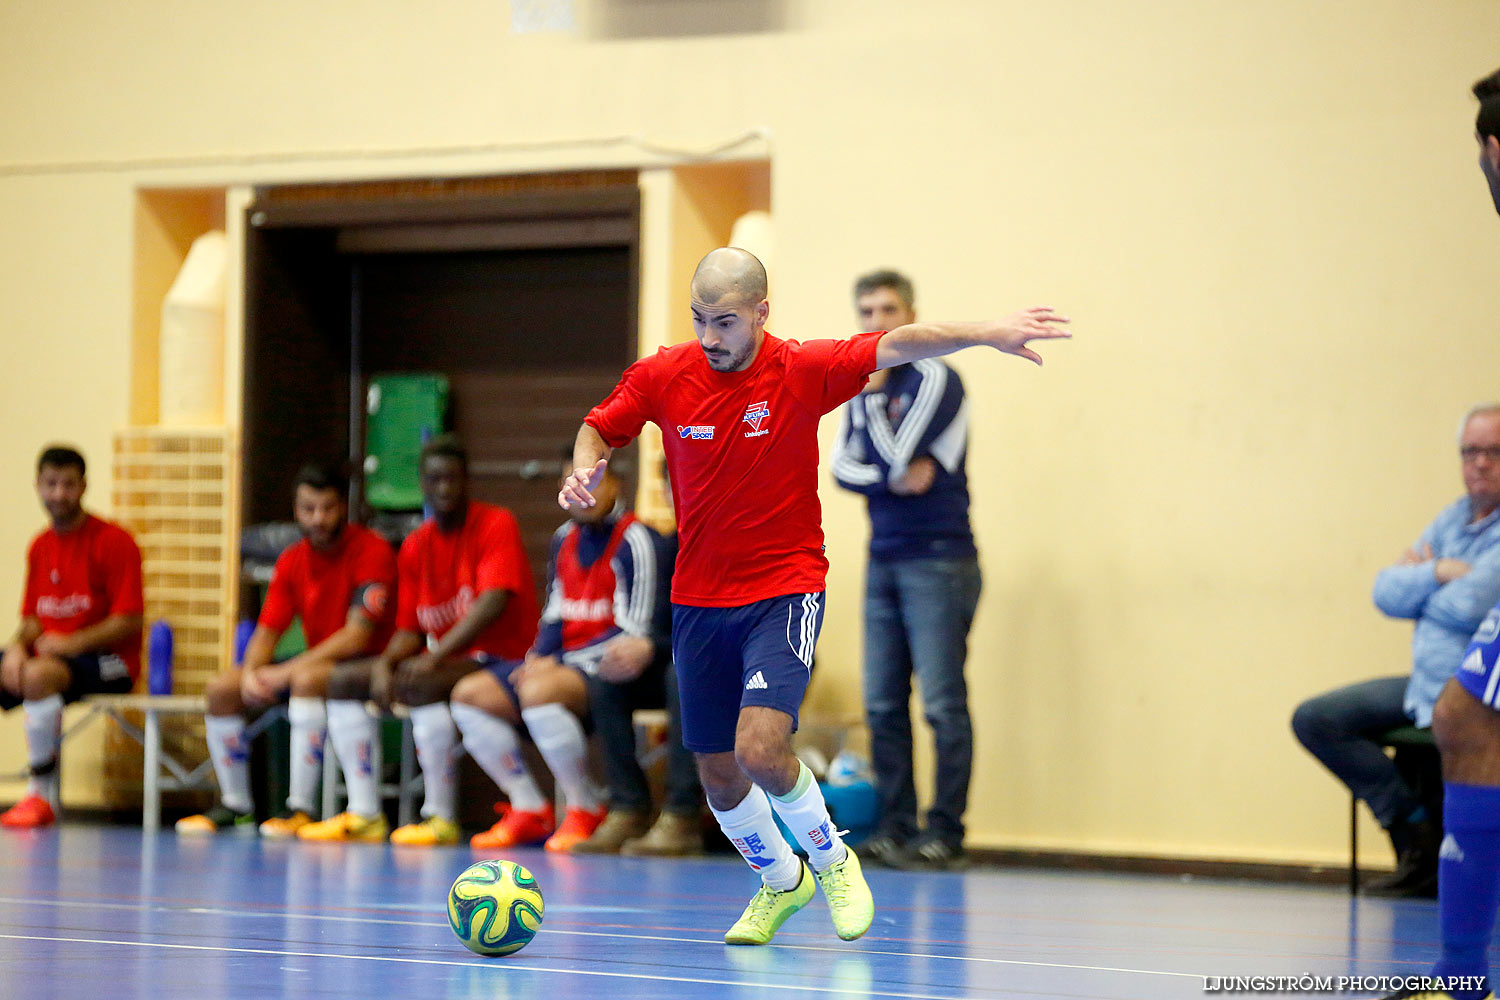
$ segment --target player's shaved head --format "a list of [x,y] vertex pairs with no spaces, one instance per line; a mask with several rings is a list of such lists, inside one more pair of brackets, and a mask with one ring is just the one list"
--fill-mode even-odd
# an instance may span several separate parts
[[713,250],[700,261],[692,277],[691,292],[694,298],[707,304],[756,304],[765,299],[768,293],[768,280],[764,266],[754,255],[740,248],[724,247]]

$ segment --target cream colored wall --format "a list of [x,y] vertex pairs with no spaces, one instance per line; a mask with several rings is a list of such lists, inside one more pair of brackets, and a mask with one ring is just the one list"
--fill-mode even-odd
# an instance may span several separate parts
[[[1302,695],[1374,673],[1405,670],[1406,627],[1378,620],[1368,603],[1370,578],[1458,488],[1451,425],[1468,402],[1500,394],[1494,370],[1500,231],[1473,165],[1471,80],[1495,67],[1500,8],[1486,0],[1193,2],[745,0],[722,10],[767,15],[771,30],[690,34],[715,8],[656,0],[579,0],[588,28],[577,36],[510,36],[501,2],[261,4],[253,29],[227,7],[160,0],[130,10],[97,1],[0,8],[0,219],[0,296],[9,379],[0,478],[0,552],[18,553],[39,521],[27,470],[41,437],[73,437],[98,458],[126,413],[133,188],[671,162],[618,137],[704,150],[753,129],[771,160],[778,244],[772,330],[797,337],[850,331],[849,279],[885,263],[910,270],[929,318],[980,316],[1038,301],[1073,313],[1079,340],[1048,349],[1045,370],[989,355],[957,359],[974,397],[974,510],[987,583],[970,665],[979,738],[972,826],[974,843],[1302,861],[1338,859],[1346,800],[1290,739],[1286,716]],[[854,499],[826,490],[832,596],[812,702],[820,710],[854,706],[863,515]],[[14,606],[18,584],[0,576],[0,606]]]

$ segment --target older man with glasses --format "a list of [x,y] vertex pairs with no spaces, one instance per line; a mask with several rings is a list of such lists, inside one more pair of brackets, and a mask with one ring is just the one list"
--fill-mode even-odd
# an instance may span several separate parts
[[1423,801],[1376,740],[1377,735],[1406,724],[1429,729],[1437,696],[1459,668],[1471,637],[1500,594],[1500,402],[1472,407],[1459,425],[1459,452],[1465,495],[1446,507],[1399,558],[1376,576],[1374,603],[1387,616],[1414,620],[1412,674],[1362,681],[1309,699],[1297,708],[1291,724],[1300,742],[1359,798],[1365,802],[1390,837],[1398,859],[1395,875],[1371,888],[1384,894],[1435,897],[1442,830],[1435,803]]

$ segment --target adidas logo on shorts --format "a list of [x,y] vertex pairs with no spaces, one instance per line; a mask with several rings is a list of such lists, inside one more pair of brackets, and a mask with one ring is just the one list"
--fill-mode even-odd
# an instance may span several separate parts
[[1451,862],[1462,863],[1465,859],[1464,852],[1451,833],[1446,835],[1441,844],[1439,854],[1440,859],[1447,860]]
[[1482,675],[1488,672],[1481,650],[1475,648],[1465,659],[1462,663],[1461,668],[1465,671]]
[[745,684],[745,690],[760,690],[769,689],[761,671],[756,671]]

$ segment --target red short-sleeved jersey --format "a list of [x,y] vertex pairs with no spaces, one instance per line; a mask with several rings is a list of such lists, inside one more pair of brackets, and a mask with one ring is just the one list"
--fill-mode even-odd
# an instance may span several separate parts
[[[142,562],[138,546],[126,529],[89,513],[79,528],[60,534],[50,527],[36,536],[28,550],[28,574],[21,615],[38,618],[44,631],[69,634],[96,624],[115,614],[143,614]],[[108,650],[126,662],[132,680],[140,675],[141,638],[137,633]]]
[[874,369],[880,331],[843,340],[783,341],[766,333],[760,352],[747,370],[728,373],[713,371],[696,341],[672,346],[633,364],[610,395],[585,418],[611,447],[623,446],[650,420],[661,426],[681,541],[671,594],[674,603],[710,607],[740,606],[774,596],[823,590],[827,570],[818,495],[818,420],[859,392]]
[[476,595],[499,588],[511,594],[501,615],[463,654],[481,654],[507,659],[523,659],[535,637],[538,615],[534,581],[516,519],[506,508],[470,500],[463,526],[457,532],[441,532],[435,520],[427,520],[404,541],[398,558],[399,574],[396,627],[439,638],[467,614]]
[[390,544],[377,533],[357,524],[347,524],[332,549],[318,551],[305,538],[292,545],[278,558],[258,624],[277,633],[284,631],[295,617],[300,617],[309,648],[315,647],[344,627],[351,608],[359,607],[375,626],[363,652],[373,654],[384,648],[393,630],[394,604],[391,600],[396,581],[396,558]]

